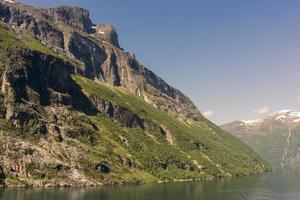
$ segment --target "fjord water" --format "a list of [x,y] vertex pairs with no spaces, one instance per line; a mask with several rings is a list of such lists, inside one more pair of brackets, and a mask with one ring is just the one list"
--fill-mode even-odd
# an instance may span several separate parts
[[115,187],[91,188],[81,188],[59,189],[55,188],[47,189],[10,189],[0,190],[0,199],[11,200],[97,200],[197,200],[281,200],[300,200],[300,168],[288,168],[290,169],[279,170],[264,175],[256,176],[243,177],[231,179],[226,179],[203,182],[183,182],[156,184],[150,184]]

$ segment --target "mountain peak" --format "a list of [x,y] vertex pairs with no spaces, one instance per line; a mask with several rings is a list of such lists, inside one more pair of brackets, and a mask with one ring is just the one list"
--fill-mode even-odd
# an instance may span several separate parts
[[78,7],[70,6],[66,6],[62,5],[64,6],[59,6],[54,8],[50,8],[49,10],[49,14],[53,16],[56,20],[56,22],[58,21],[62,21],[66,22],[66,23],[81,29],[82,30],[86,31],[90,31],[91,28],[93,24],[90,18],[90,15],[88,10]]
[[287,109],[285,110],[278,111],[270,115],[270,118],[274,118],[275,116],[275,120],[280,121],[286,123],[296,123],[300,122],[300,112],[297,112]]
[[256,119],[252,120],[242,120],[234,122],[232,123],[240,122],[238,123],[242,126],[244,125],[248,126],[252,126],[261,124],[265,122],[275,121],[284,123],[288,124],[292,124],[299,123],[300,121],[300,112],[297,112],[290,109],[283,109],[270,114],[263,118]]

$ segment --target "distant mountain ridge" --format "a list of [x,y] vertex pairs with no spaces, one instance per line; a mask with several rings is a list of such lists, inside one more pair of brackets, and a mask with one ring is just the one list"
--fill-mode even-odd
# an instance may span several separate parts
[[220,127],[226,130],[239,138],[243,141],[250,146],[259,154],[265,159],[275,166],[280,167],[285,167],[292,166],[300,164],[300,112],[293,111],[289,109],[285,109],[273,113],[263,118],[255,120],[240,120],[225,124]]
[[0,117],[0,184],[10,186],[99,186],[105,184],[118,184],[187,179],[210,179],[216,177],[227,177],[260,173],[269,170],[269,165],[243,143],[203,117],[191,100],[177,89],[172,87],[146,67],[139,63],[133,54],[124,51],[120,46],[116,29],[110,25],[97,25],[92,22],[86,9],[69,6],[62,6],[46,9],[5,1],[0,1]]

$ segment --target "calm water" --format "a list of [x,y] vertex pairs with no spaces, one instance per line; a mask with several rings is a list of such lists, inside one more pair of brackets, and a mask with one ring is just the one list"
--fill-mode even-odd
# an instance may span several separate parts
[[137,186],[111,187],[100,188],[60,189],[14,189],[0,190],[0,199],[11,200],[197,200],[280,200],[300,200],[300,168],[291,168],[293,169],[282,170],[261,176],[243,177],[229,180],[209,181],[204,183],[198,182],[171,183],[161,184],[148,184]]

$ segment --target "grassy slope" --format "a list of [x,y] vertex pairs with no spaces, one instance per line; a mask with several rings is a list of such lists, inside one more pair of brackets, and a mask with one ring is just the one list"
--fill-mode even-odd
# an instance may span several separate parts
[[[81,86],[86,95],[91,96],[98,96],[111,102],[116,105],[120,105],[129,109],[145,119],[151,120],[167,128],[173,135],[176,139],[176,145],[172,148],[176,148],[191,156],[191,160],[195,160],[204,167],[203,172],[206,174],[218,176],[226,174],[227,172],[231,174],[246,174],[254,172],[254,169],[260,168],[262,163],[265,164],[254,152],[239,140],[223,131],[208,121],[204,119],[202,125],[191,125],[185,124],[179,121],[165,113],[155,108],[138,97],[129,93],[123,88],[118,88],[95,82],[80,76],[74,76],[74,80]],[[193,144],[200,143],[204,147],[200,149]]]
[[[44,138],[43,136],[23,135],[18,130],[13,128],[6,120],[0,118],[0,130],[5,132],[0,133],[0,150],[4,152],[2,148],[7,140],[7,138],[12,138],[17,141],[19,140],[30,143],[34,149],[41,148],[51,154],[49,160],[53,159],[57,159],[64,163],[64,166],[71,166],[73,162],[77,163],[78,169],[90,179],[105,184],[112,184],[128,182],[128,183],[137,182],[151,182],[159,180],[149,173],[143,170],[135,160],[132,160],[132,166],[130,166],[123,164],[121,158],[127,158],[131,159],[130,153],[119,144],[106,135],[105,127],[112,125],[109,118],[105,116],[100,116],[97,118],[103,120],[101,125],[104,129],[101,133],[94,130],[85,123],[88,119],[78,115],[75,113],[70,113],[73,117],[73,121],[71,123],[76,132],[80,133],[80,137],[74,137],[67,139],[65,139],[63,143],[57,143],[49,138]],[[44,165],[34,162],[30,165],[26,164],[26,170],[30,175],[30,177],[15,176],[9,173],[7,175],[7,184],[10,186],[15,186],[21,184],[30,184],[36,180],[41,180],[51,182],[69,181],[67,176],[61,174],[51,166]],[[95,164],[101,162],[107,163],[111,170],[111,173],[107,174],[102,174],[97,170],[95,170]],[[23,150],[19,152],[11,152],[10,162],[15,163],[23,156]],[[79,159],[75,157],[81,154],[85,156]],[[42,176],[39,172],[41,172],[46,173],[46,176]],[[73,149],[70,155],[67,149]],[[93,136],[93,142],[89,141],[91,136]],[[115,125],[113,129],[117,129],[117,125]]]

